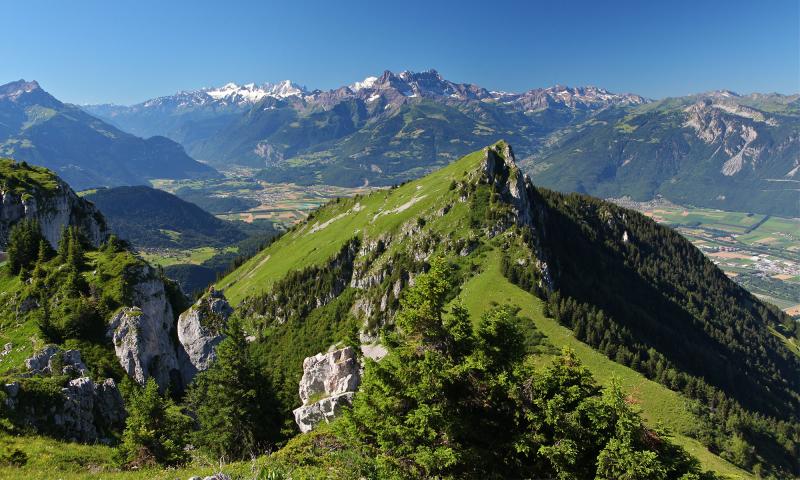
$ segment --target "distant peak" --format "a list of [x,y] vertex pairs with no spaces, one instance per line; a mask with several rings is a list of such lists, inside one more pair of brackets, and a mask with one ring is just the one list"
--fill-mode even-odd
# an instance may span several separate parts
[[29,93],[35,90],[42,89],[36,80],[29,82],[21,78],[20,80],[8,83],[4,85],[0,86],[0,98],[7,97],[15,98],[25,93]]
[[716,90],[702,94],[702,96],[713,98],[736,98],[741,96],[737,93],[729,90]]
[[221,87],[217,88],[204,89],[204,92],[215,100],[228,100],[237,103],[256,102],[266,97],[283,98],[299,95],[307,93],[305,88],[298,85],[289,80],[284,80],[277,83],[266,83],[260,86],[254,83],[248,83],[241,86],[233,82],[228,83]]
[[372,76],[367,76],[363,81],[359,82],[355,82],[349,86],[350,89],[356,92],[360,90],[368,88],[372,88],[378,80],[378,77]]

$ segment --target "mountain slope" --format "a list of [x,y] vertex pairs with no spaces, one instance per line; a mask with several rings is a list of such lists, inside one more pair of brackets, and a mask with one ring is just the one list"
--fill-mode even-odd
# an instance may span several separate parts
[[142,139],[121,131],[74,106],[60,102],[41,88],[38,83],[21,80],[0,86],[0,154],[44,166],[55,171],[76,189],[108,185],[141,184],[152,178],[196,178],[217,175],[213,169],[190,158],[179,144],[161,136]]
[[800,122],[796,96],[764,95],[741,97],[734,94],[711,94],[667,100],[636,108],[603,112],[591,121],[566,129],[528,164],[543,184],[562,191],[576,191],[606,198],[628,196],[638,200],[649,200],[659,193],[674,202],[730,210],[739,210],[790,216],[800,216]]
[[[595,350],[606,356],[601,366],[595,356],[590,362],[599,376],[607,378],[607,362],[616,361],[673,390],[642,401],[648,415],[664,418],[681,435],[690,436],[747,469],[759,463],[777,472],[797,472],[794,452],[797,447],[800,360],[772,332],[797,335],[787,316],[764,305],[728,279],[684,239],[636,213],[583,197],[568,197],[530,185],[513,162],[511,150],[503,144],[470,155],[423,178],[386,191],[328,204],[217,284],[248,318],[257,337],[255,345],[290,408],[296,394],[294,363],[338,340],[354,325],[361,330],[362,341],[369,341],[382,327],[391,330],[400,295],[415,275],[424,270],[432,255],[445,255],[455,267],[462,294],[470,294],[473,281],[491,285],[492,295],[463,299],[466,304],[484,305],[482,298],[518,299],[518,306],[529,311],[539,300],[510,285],[515,283],[547,300],[544,314],[571,329],[585,352]],[[728,443],[734,436],[754,445],[752,456],[738,458]],[[564,335],[550,326],[548,339],[563,345]],[[627,292],[635,296],[628,310],[619,307]],[[685,339],[677,344],[664,341],[663,335]],[[697,288],[696,279],[705,279],[707,287]],[[543,318],[537,325],[553,325]],[[500,282],[497,271],[508,277]]]
[[110,229],[122,238],[129,241],[135,246],[145,248],[178,248],[187,249],[203,246],[226,246],[244,239],[247,235],[231,223],[217,218],[199,207],[167,192],[144,186],[106,188],[98,189],[86,194],[84,198],[94,203],[107,219]]

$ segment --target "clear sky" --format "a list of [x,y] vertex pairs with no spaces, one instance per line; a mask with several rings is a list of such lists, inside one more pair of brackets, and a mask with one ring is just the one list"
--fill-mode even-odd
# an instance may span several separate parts
[[161,95],[234,81],[240,83],[291,80],[311,88],[330,89],[389,69],[395,71],[437,69],[449,80],[476,83],[490,89],[516,91],[555,84],[601,86],[617,92],[632,92],[655,98],[719,89],[790,93],[800,92],[800,0],[738,1],[729,0],[549,1],[361,1],[192,1],[26,0],[3,3],[0,13],[0,84],[21,78],[36,80],[61,100],[77,103],[133,103]]

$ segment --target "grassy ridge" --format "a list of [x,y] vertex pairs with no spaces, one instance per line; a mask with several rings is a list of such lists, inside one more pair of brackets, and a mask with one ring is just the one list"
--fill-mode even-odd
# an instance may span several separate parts
[[283,277],[290,270],[298,270],[310,265],[321,264],[336,253],[352,236],[388,233],[395,231],[405,222],[431,209],[448,191],[448,185],[466,171],[474,170],[483,157],[480,150],[421,179],[407,183],[397,188],[373,193],[367,196],[341,200],[328,204],[284,236],[217,283],[217,288],[223,289],[231,302],[237,304],[246,296],[267,291],[274,281]]
[[675,435],[674,440],[702,462],[703,467],[736,479],[748,479],[754,476],[710,452],[696,440],[685,435],[694,428],[697,420],[687,408],[687,399],[657,383],[647,379],[637,372],[613,361],[576,339],[570,330],[558,324],[555,320],[545,317],[542,311],[542,301],[509,282],[502,274],[500,268],[500,252],[495,249],[486,253],[480,274],[473,277],[465,284],[459,297],[473,318],[477,318],[494,303],[514,305],[521,308],[519,316],[530,318],[551,343],[558,347],[568,347],[574,351],[600,384],[607,385],[615,377],[620,380],[625,390],[637,399],[649,424],[667,426]]

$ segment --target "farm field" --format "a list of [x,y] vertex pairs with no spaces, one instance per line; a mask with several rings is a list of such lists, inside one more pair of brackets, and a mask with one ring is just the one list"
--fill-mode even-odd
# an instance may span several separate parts
[[624,198],[611,200],[622,206],[640,211],[658,222],[676,229],[713,260],[727,275],[764,300],[774,304],[792,316],[800,316],[800,219],[779,217],[741,212],[733,212],[677,205],[662,198],[647,202],[637,202]]
[[199,265],[219,253],[228,252],[236,252],[238,248],[234,247],[218,248],[208,246],[186,250],[174,249],[143,249],[138,253],[146,260],[152,264],[164,267],[180,264],[190,264]]
[[253,179],[252,172],[242,169],[226,172],[226,178],[222,180],[157,180],[152,182],[154,187],[185,197],[192,201],[192,196],[202,195],[217,199],[233,198],[247,202],[250,206],[246,208],[236,208],[222,212],[213,212],[220,218],[228,220],[240,220],[250,223],[259,219],[269,220],[283,227],[288,227],[305,218],[309,212],[332,199],[339,197],[348,197],[369,192],[375,189],[367,187],[351,188],[326,185],[317,185],[307,186],[290,183],[270,183]]

